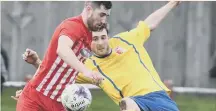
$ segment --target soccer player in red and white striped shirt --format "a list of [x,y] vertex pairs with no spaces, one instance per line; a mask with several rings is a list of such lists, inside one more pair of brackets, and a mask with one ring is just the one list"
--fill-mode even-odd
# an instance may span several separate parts
[[53,35],[45,55],[43,60],[37,71],[34,76],[25,87],[17,103],[16,111],[65,111],[59,99],[62,92],[65,87],[70,84],[74,83],[74,79],[75,79],[78,72],[82,72],[86,76],[90,78],[97,83],[100,83],[103,78],[98,72],[94,72],[86,68],[83,64],[86,58],[82,56],[81,53],[82,50],[90,50],[90,45],[92,38],[91,31],[96,31],[102,29],[105,25],[107,20],[107,16],[109,16],[111,11],[112,3],[109,1],[91,1],[89,2],[85,2],[85,6],[81,15],[64,20],[56,29]]

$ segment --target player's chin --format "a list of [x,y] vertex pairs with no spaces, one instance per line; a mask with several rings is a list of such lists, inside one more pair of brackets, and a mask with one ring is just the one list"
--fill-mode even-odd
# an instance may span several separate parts
[[97,55],[101,56],[105,55],[104,54],[103,50],[97,50],[96,53]]
[[101,57],[104,57],[106,54],[104,52],[100,52],[97,54]]

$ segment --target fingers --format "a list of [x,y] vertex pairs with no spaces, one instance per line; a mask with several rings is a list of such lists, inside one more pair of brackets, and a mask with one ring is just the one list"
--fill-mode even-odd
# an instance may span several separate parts
[[95,72],[91,75],[93,75],[93,79],[95,84],[97,85],[101,84],[104,79],[104,78],[100,73],[96,72]]
[[175,1],[176,6],[177,6],[183,1]]
[[27,61],[29,59],[36,60],[37,58],[37,53],[31,49],[27,48],[26,50],[22,55],[23,60]]
[[16,90],[16,95],[20,95],[22,92],[22,90],[18,90],[17,92]]
[[182,3],[182,1],[178,1],[177,5],[180,5],[178,4]]
[[17,101],[19,99],[17,97],[11,96],[11,98]]
[[104,80],[104,78],[101,73],[97,72],[94,72],[95,78],[97,79]]
[[22,54],[23,60],[27,60],[27,56],[24,54]]
[[27,58],[31,53],[31,49],[28,49],[27,47],[26,51],[22,54],[23,59],[26,60],[27,60]]
[[17,100],[18,100],[18,99],[22,93],[22,90],[18,90],[17,92],[16,90],[16,96],[11,96],[12,99]]
[[89,78],[91,78],[93,84],[97,85],[101,84],[104,79],[104,77],[102,76],[103,75],[98,72],[93,71],[89,71],[85,73],[85,76]]
[[24,54],[27,56],[31,56],[37,53],[33,50],[28,48],[27,48]]

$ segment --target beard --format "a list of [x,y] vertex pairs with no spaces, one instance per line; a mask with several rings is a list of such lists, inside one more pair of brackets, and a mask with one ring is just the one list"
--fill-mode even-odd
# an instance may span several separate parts
[[88,27],[91,31],[99,31],[103,29],[104,27],[105,29],[106,24],[103,24],[99,27],[95,25],[94,26],[95,21],[93,17],[91,15],[91,17],[87,19],[87,23]]
[[88,27],[91,31],[97,31],[97,29],[98,28],[94,27],[93,22],[94,22],[92,18],[88,18],[90,19],[87,19],[87,23]]

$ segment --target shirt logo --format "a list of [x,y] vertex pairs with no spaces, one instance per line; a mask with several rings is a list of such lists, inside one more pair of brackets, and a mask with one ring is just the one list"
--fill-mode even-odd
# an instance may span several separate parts
[[80,53],[84,58],[88,58],[91,57],[92,54],[91,51],[86,48],[82,48],[80,51]]
[[126,50],[118,46],[118,48],[117,46],[114,50],[117,54],[121,54],[125,52]]

